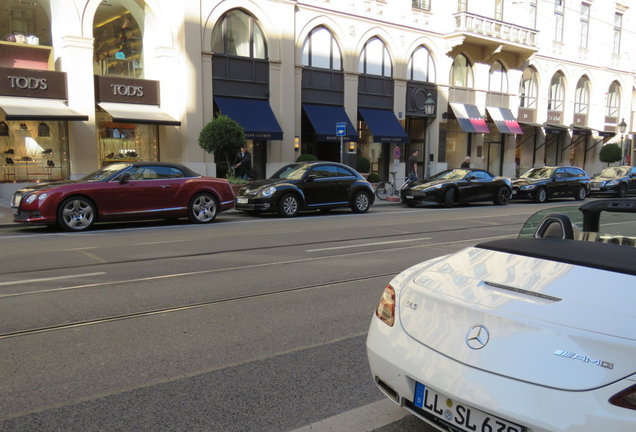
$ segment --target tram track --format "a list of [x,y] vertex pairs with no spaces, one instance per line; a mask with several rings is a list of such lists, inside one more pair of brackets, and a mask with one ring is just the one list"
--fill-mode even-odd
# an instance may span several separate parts
[[0,341],[5,339],[22,337],[54,331],[62,330],[126,320],[161,314],[183,311],[209,306],[217,305],[230,302],[241,301],[260,298],[294,292],[298,292],[303,291],[370,280],[394,275],[399,272],[389,272],[332,281],[273,290],[246,295],[229,297],[220,299],[176,305],[124,314],[119,314],[103,317],[51,325],[9,332],[0,333]]

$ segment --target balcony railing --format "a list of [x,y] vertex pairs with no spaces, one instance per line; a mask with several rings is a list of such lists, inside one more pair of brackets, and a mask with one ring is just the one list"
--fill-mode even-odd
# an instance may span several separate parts
[[482,16],[467,12],[462,12],[455,15],[456,23],[456,31],[464,33],[470,33],[500,40],[504,42],[532,47],[536,47],[536,39],[538,31],[498,20]]

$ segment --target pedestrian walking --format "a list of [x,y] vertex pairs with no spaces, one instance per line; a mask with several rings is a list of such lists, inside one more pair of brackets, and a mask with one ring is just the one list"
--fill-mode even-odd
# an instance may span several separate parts
[[406,166],[407,177],[409,181],[414,182],[418,181],[417,170],[417,160],[419,152],[418,150],[413,150],[410,157],[407,159]]
[[471,159],[470,156],[466,156],[460,167],[461,168],[463,169],[470,168]]
[[250,152],[248,152],[246,144],[242,144],[239,152],[236,156],[233,163],[233,169],[237,170],[236,175],[248,181],[252,176],[252,158]]

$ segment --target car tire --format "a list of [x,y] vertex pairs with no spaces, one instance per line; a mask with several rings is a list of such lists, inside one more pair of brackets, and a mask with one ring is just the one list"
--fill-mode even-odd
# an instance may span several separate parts
[[350,207],[354,213],[365,213],[369,210],[370,204],[370,199],[368,194],[362,191],[357,191],[354,195],[350,203]]
[[216,218],[218,211],[218,205],[216,199],[211,193],[205,192],[201,192],[195,195],[194,195],[190,202],[188,209],[188,218],[192,223],[201,224],[210,223]]
[[298,215],[300,204],[299,200],[295,194],[288,193],[283,195],[279,201],[279,204],[278,208],[280,216],[287,217],[294,217]]
[[495,197],[493,201],[495,205],[506,205],[509,203],[511,196],[511,190],[507,187],[503,186],[497,190]]
[[538,203],[545,203],[548,199],[547,191],[545,188],[541,187],[542,188],[537,188],[534,193],[534,201]]
[[445,191],[444,196],[444,201],[443,203],[444,207],[449,208],[453,207],[455,203],[455,189],[451,187]]
[[75,196],[65,199],[59,207],[57,214],[57,219],[58,225],[63,231],[76,232],[89,230],[94,225],[96,218],[96,208],[92,201],[84,197]]
[[617,197],[622,198],[626,196],[627,194],[627,188],[626,184],[622,183],[620,184],[619,185],[617,191]]
[[587,189],[583,186],[579,186],[576,192],[575,196],[575,200],[580,201],[584,200],[587,196]]

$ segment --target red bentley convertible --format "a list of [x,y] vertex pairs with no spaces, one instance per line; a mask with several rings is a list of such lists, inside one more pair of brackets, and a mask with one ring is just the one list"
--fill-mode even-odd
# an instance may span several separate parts
[[234,195],[227,180],[202,176],[183,165],[159,162],[138,162],[134,163],[116,163],[105,167],[79,180],[38,184],[18,190],[13,196],[11,204],[15,222],[55,225],[67,231],[83,231],[91,228],[96,221],[145,219],[158,219],[186,217],[193,223],[208,223],[213,221],[218,213],[232,208],[234,204]]

